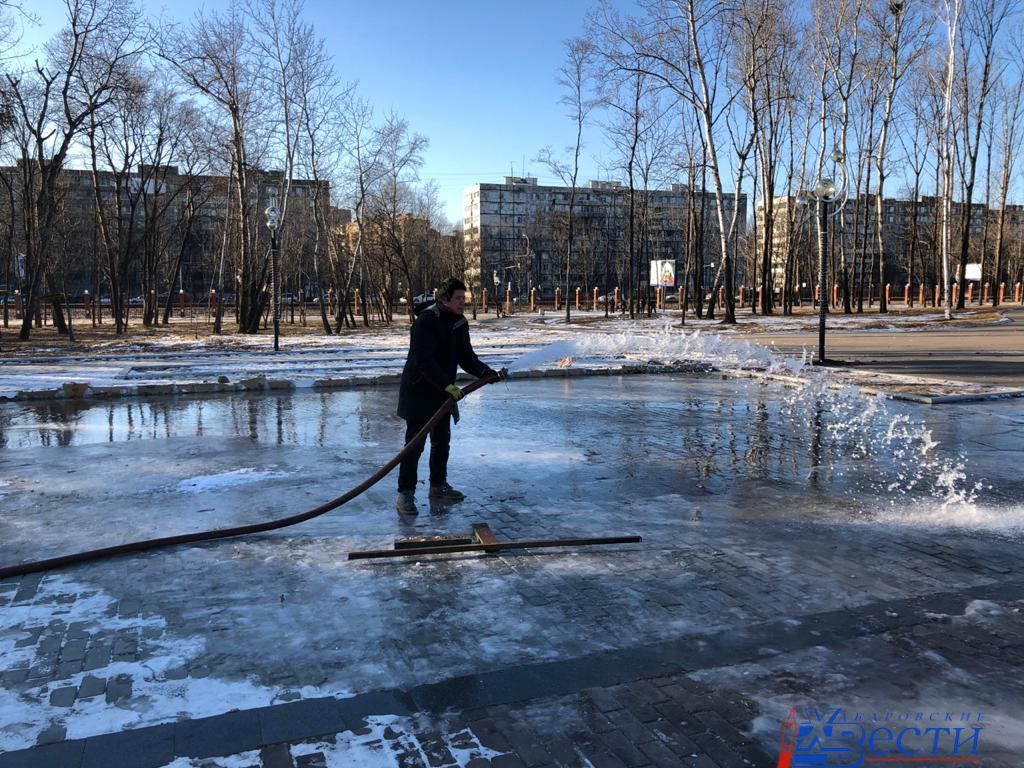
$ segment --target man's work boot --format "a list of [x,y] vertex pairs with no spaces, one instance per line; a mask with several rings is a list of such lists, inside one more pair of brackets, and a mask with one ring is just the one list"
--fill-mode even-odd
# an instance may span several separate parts
[[431,485],[429,491],[429,498],[442,501],[455,502],[464,500],[465,496],[463,493],[455,489],[447,483],[439,485]]
[[400,491],[397,496],[396,509],[399,514],[410,515],[415,515],[419,513],[415,502],[415,491]]

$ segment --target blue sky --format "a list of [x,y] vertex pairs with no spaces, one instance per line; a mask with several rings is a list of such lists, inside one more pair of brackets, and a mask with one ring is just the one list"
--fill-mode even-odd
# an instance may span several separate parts
[[429,137],[431,144],[421,176],[437,180],[450,220],[462,219],[462,189],[475,182],[500,180],[511,173],[533,175],[554,181],[543,167],[530,161],[549,143],[557,151],[572,142],[573,125],[559,101],[558,70],[564,59],[563,40],[582,34],[586,10],[594,4],[583,0],[519,0],[511,2],[484,3],[455,0],[436,2],[385,0],[381,3],[346,3],[345,13],[339,13],[325,0],[307,5],[312,20],[323,18],[328,31],[324,33],[343,79],[359,79],[362,92],[382,110],[392,109],[408,118],[413,129]]
[[[408,119],[411,129],[430,138],[421,177],[436,180],[450,222],[461,221],[463,188],[477,182],[499,182],[509,173],[537,176],[542,182],[557,183],[548,170],[532,160],[548,144],[559,153],[573,141],[573,124],[559,100],[558,71],[564,60],[564,41],[582,33],[586,11],[596,5],[598,0],[514,0],[510,2],[483,3],[466,0],[384,0],[380,2],[307,0],[305,15],[326,42],[341,81],[358,81],[361,94],[372,102],[380,115],[392,110]],[[26,42],[50,36],[64,20],[64,8],[60,0],[38,0],[30,5],[42,22],[41,28],[27,31]],[[169,6],[161,0],[145,0],[146,14],[186,21],[201,7],[222,8],[223,3],[180,0]],[[594,158],[603,151],[597,138],[585,150],[590,161],[581,178],[597,174]]]

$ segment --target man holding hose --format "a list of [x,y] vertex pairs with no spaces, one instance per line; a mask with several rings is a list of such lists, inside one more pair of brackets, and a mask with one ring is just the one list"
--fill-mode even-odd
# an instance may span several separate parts
[[[464,316],[466,286],[459,280],[451,277],[441,289],[437,302],[429,305],[419,312],[411,328],[409,353],[402,373],[397,414],[406,421],[406,444],[420,431],[449,397],[456,402],[462,397],[462,390],[454,384],[458,367],[479,378],[492,377],[496,380],[507,378],[507,369],[496,372],[478,358],[471,346],[468,322]],[[451,414],[446,414],[430,432],[429,481],[429,498],[454,503],[463,499],[465,495],[447,483],[447,469],[451,432]],[[401,463],[398,481],[397,511],[401,514],[417,515],[415,495],[419,459],[423,451],[423,442],[411,450]],[[452,410],[458,420],[457,404]]]

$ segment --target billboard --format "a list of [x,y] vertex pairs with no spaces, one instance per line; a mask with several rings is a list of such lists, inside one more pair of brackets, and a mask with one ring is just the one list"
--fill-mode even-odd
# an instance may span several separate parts
[[650,260],[650,278],[649,283],[651,286],[674,287],[676,282],[675,271],[675,264],[674,260]]
[[968,281],[980,281],[982,276],[981,271],[981,263],[966,263],[965,278]]

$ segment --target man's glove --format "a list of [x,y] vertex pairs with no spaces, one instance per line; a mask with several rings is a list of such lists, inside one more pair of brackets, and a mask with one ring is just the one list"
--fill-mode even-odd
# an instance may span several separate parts
[[502,367],[498,372],[497,370],[497,375],[499,380],[505,380],[509,377],[509,372],[507,367]]
[[451,396],[454,401],[459,401],[463,396],[463,391],[459,387],[454,384],[450,384],[445,387],[445,391]]

